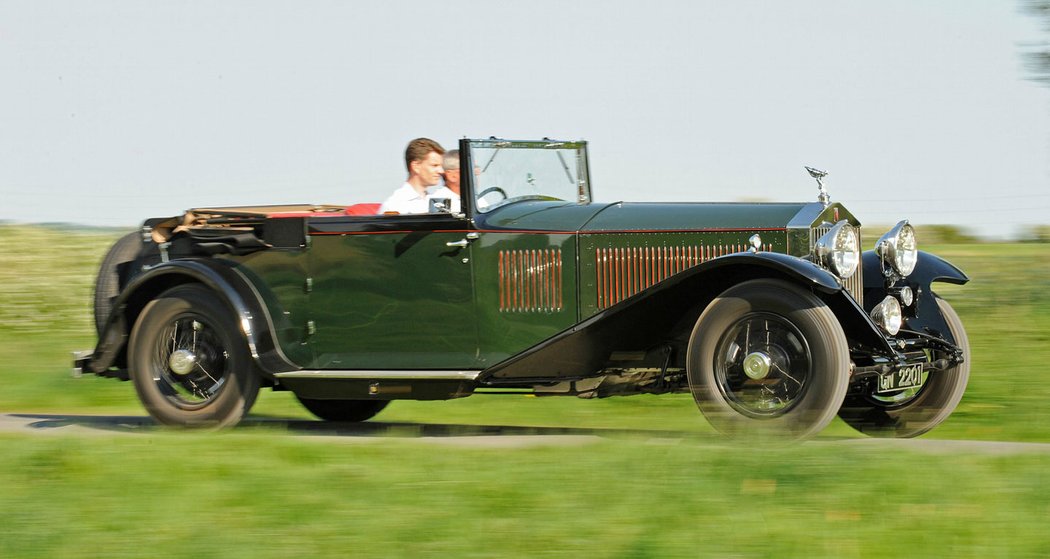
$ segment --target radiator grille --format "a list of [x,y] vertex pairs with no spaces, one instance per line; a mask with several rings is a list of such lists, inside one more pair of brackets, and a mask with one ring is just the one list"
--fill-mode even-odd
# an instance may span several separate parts
[[556,312],[563,311],[562,250],[556,249],[518,250],[499,251],[498,262],[499,290],[499,308],[501,312]]

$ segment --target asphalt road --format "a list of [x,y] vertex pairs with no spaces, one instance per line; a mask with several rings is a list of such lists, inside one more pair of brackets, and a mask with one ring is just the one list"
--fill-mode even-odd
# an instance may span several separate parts
[[[241,422],[235,429],[265,428],[305,437],[325,437],[343,442],[366,443],[395,439],[412,439],[427,443],[469,447],[516,448],[535,446],[572,446],[625,437],[646,439],[655,442],[705,441],[713,443],[721,442],[716,437],[676,431],[539,427],[486,425],[431,424],[384,422],[371,422],[342,424],[317,421],[252,416]],[[32,434],[42,436],[59,434],[90,437],[107,435],[140,436],[164,430],[147,416],[76,415],[27,413],[8,413],[0,415],[0,432]],[[930,439],[819,438],[805,443],[895,448],[900,447],[937,453],[976,452],[988,454],[1050,453],[1050,443],[1036,443]]]

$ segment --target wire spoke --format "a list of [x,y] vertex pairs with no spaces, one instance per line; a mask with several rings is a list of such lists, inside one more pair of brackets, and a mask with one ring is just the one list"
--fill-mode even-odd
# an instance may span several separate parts
[[774,362],[773,367],[780,372],[781,375],[794,382],[797,386],[802,386],[802,382],[797,379],[780,366],[778,363]]
[[202,364],[198,362],[197,367],[210,379],[215,383],[217,384],[219,382]]

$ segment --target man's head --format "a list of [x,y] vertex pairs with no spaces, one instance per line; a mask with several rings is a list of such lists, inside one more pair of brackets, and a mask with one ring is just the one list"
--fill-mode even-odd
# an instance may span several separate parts
[[442,171],[442,156],[446,151],[436,142],[427,138],[418,138],[411,141],[408,145],[405,152],[405,161],[409,176],[409,183],[419,187],[429,187],[439,183]]
[[460,167],[459,150],[454,149],[445,153],[443,158],[444,178],[446,186],[456,194],[460,194]]

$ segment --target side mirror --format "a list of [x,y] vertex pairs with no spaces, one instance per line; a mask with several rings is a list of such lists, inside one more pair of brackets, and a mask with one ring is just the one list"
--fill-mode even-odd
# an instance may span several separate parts
[[429,198],[429,213],[451,213],[451,198]]

